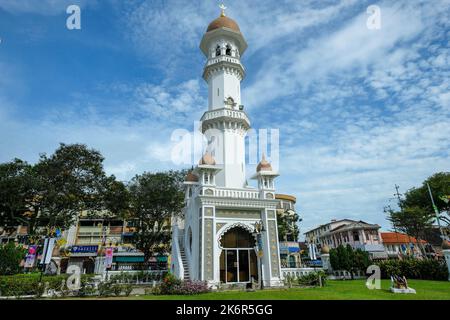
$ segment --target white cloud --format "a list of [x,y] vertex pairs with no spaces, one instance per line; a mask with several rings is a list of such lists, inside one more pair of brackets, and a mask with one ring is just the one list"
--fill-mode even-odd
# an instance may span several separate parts
[[32,0],[0,0],[0,9],[10,12],[15,13],[29,13],[43,15],[50,15],[65,14],[68,6],[74,4],[78,5],[83,7],[89,3],[89,5],[95,5],[98,0],[38,0],[40,1]]
[[[401,57],[399,53],[390,56],[390,52],[395,46],[416,36],[423,30],[424,26],[419,16],[413,14],[414,10],[406,7],[402,10],[385,5],[382,9],[382,30],[369,30],[366,26],[367,14],[363,11],[338,30],[331,29],[331,33],[327,33],[319,38],[310,40],[307,47],[301,51],[294,47],[279,52],[265,62],[259,72],[258,80],[245,90],[243,95],[247,98],[247,103],[252,106],[264,104],[280,97],[303,91],[314,85],[315,81],[326,81],[331,76],[339,75],[341,72],[350,73],[350,77],[365,76],[369,67],[375,66],[381,70],[386,62],[396,63]],[[266,92],[265,96],[259,93]]]
[[205,110],[206,104],[205,93],[201,91],[199,79],[192,79],[174,86],[165,84],[161,85],[143,84],[137,87],[134,94],[135,94],[136,103],[138,107],[154,117],[167,123],[176,123],[181,124],[190,119],[198,119]]

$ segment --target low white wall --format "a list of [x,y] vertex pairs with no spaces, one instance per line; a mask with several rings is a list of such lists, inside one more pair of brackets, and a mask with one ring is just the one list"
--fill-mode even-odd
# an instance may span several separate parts
[[300,277],[306,275],[310,273],[314,273],[319,271],[323,271],[323,269],[321,268],[281,268],[282,279],[283,278],[287,277],[285,276]]

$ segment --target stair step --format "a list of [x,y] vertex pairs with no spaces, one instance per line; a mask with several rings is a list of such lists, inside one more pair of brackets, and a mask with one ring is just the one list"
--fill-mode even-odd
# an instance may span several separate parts
[[182,263],[184,270],[184,279],[189,280],[190,278],[189,267],[186,256],[184,248],[182,250],[180,247],[180,254],[182,259]]

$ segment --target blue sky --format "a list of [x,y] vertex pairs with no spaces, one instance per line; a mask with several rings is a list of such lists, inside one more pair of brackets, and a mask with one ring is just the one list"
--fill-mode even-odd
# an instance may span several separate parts
[[[242,85],[243,102],[255,128],[280,129],[280,177],[277,184],[278,192],[296,195],[298,202],[297,208],[303,218],[302,231],[335,218],[361,219],[390,228],[382,209],[394,195],[394,184],[399,184],[401,192],[418,185],[432,173],[450,170],[450,19],[450,0],[365,1],[357,0],[272,0],[225,1],[229,16],[237,21],[250,47],[242,59],[248,74]],[[9,161],[16,156],[33,163],[41,152],[52,153],[60,142],[70,143],[81,142],[101,151],[106,158],[105,169],[123,181],[141,172],[177,168],[171,161],[171,132],[179,127],[190,131],[206,109],[207,88],[201,76],[204,60],[198,46],[209,22],[219,16],[218,1],[152,0],[148,1],[90,0],[0,0],[0,162]],[[66,9],[71,3],[81,6],[82,29],[70,31],[66,27]],[[381,10],[381,30],[369,30],[366,26],[368,5],[377,4]],[[249,175],[255,167],[248,165]]]

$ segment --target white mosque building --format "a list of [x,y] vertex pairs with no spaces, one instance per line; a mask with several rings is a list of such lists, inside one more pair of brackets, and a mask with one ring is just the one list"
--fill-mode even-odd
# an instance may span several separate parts
[[173,221],[172,251],[171,266],[174,273],[178,278],[207,281],[213,287],[219,284],[247,284],[253,281],[262,281],[263,286],[278,286],[282,284],[280,264],[274,179],[278,176],[264,156],[256,168],[253,178],[257,180],[258,188],[247,186],[246,178],[245,151],[245,137],[250,127],[250,121],[242,106],[240,84],[245,76],[245,69],[240,60],[248,47],[237,23],[226,16],[223,6],[221,16],[210,23],[200,45],[202,51],[207,59],[203,74],[209,90],[208,109],[201,118],[201,130],[208,140],[208,147],[198,164],[188,175],[185,182],[186,189],[184,216]]

